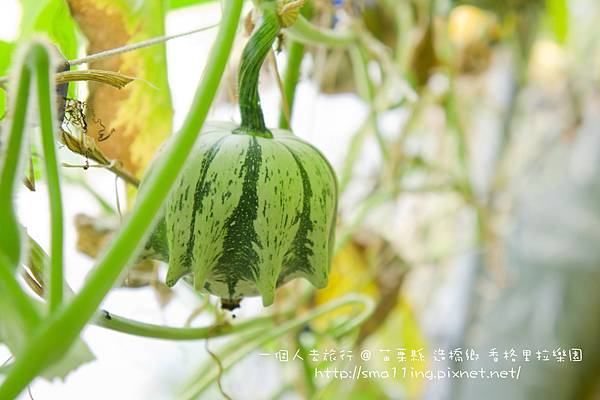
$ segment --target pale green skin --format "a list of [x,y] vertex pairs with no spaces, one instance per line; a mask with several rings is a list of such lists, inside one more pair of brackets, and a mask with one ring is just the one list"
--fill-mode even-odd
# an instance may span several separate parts
[[169,267],[166,282],[171,287],[182,277],[190,274],[197,290],[204,289],[230,303],[238,302],[242,297],[260,295],[265,306],[272,304],[277,287],[297,277],[304,277],[319,289],[326,286],[331,262],[337,201],[337,186],[334,171],[322,154],[312,146],[284,130],[273,130],[273,139],[233,133],[237,125],[224,122],[206,123],[195,146],[191,157],[166,204],[165,217],[169,255]]

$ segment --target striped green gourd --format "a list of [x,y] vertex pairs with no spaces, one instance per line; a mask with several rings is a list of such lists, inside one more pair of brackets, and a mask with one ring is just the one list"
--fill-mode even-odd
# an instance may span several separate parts
[[279,23],[274,8],[267,6],[262,9],[262,16],[243,53],[238,79],[242,122],[240,126],[225,122],[206,123],[183,173],[167,201],[165,212],[165,220],[169,257],[169,268],[166,281],[169,287],[186,275],[197,290],[205,290],[220,297],[224,308],[235,308],[242,297],[260,295],[265,306],[272,304],[277,287],[297,277],[303,277],[318,288],[326,287],[332,254],[337,203],[337,190],[335,173],[326,159],[315,147],[296,137],[289,131],[266,128],[258,94],[258,79],[261,66],[274,41],[279,29]]

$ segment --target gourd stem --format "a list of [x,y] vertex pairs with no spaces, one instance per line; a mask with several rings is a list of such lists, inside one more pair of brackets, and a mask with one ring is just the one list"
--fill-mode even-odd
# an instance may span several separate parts
[[243,52],[238,78],[239,103],[241,116],[241,126],[235,133],[246,134],[269,138],[273,138],[272,134],[265,125],[263,113],[260,104],[260,99],[258,91],[258,84],[261,67],[268,53],[271,49],[279,30],[279,24],[275,9],[269,3],[262,7],[262,16],[250,39],[246,45]]

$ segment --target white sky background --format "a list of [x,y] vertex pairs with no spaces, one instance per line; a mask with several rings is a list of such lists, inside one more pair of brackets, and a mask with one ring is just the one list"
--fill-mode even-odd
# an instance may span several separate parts
[[[83,337],[98,360],[83,366],[71,374],[65,382],[49,382],[39,379],[31,385],[34,400],[67,399],[172,399],[177,387],[185,383],[188,376],[206,357],[203,342],[182,343],[144,339],[126,335],[91,326],[84,331]],[[339,138],[347,138],[362,122],[366,109],[356,97],[348,95],[334,96],[318,95],[314,86],[308,83],[301,83],[298,88],[296,111],[293,126],[296,134],[309,140],[321,149],[339,168],[347,145]],[[167,44],[169,76],[175,113],[175,126],[180,125],[191,102],[197,82],[200,78],[208,50],[216,33],[215,29],[211,31],[173,40]],[[106,300],[103,307],[115,313],[148,322],[181,326],[198,301],[185,291],[164,310],[160,309],[152,289],[121,290],[117,288]],[[79,187],[65,185],[63,195],[65,211],[65,252],[67,277],[70,285],[77,290],[83,282],[92,264],[90,259],[76,252],[74,246],[76,235],[72,220],[77,213],[98,214],[98,208],[92,198]],[[226,392],[237,399],[242,392],[244,399],[265,399],[282,381],[277,365],[255,355],[234,368],[224,386]],[[31,236],[47,249],[49,244],[47,194],[44,183],[39,183],[35,194],[23,189],[18,195],[16,201],[20,217]],[[175,34],[213,23],[219,19],[220,11],[219,2],[211,5],[191,7],[171,13],[167,19],[167,34]],[[11,41],[17,36],[20,14],[19,2],[14,0],[0,0],[0,39]],[[86,177],[105,198],[114,203],[115,196],[114,179],[110,173],[92,168],[86,172]],[[279,106],[279,93],[271,83],[260,92],[268,126],[276,126]],[[229,120],[238,116],[236,107],[219,107],[211,112],[208,118]],[[244,301],[239,317],[259,312],[262,308],[259,300],[251,299]],[[7,350],[0,345],[0,364],[8,357]],[[196,324],[205,325],[211,321],[199,318]],[[218,348],[218,341],[212,340],[211,347]],[[63,150],[62,157],[73,157]],[[30,399],[26,393],[19,398]],[[279,61],[281,69],[284,59]]]

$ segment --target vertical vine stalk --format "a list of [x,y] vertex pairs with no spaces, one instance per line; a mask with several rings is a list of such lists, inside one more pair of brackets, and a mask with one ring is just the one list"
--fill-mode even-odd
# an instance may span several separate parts
[[33,63],[31,67],[34,72],[37,85],[37,97],[42,144],[50,207],[51,225],[50,277],[49,282],[48,301],[50,312],[55,313],[63,303],[64,291],[63,252],[63,211],[54,131],[55,126],[53,93],[51,81],[54,69],[50,54],[41,47],[33,46],[32,50],[38,53],[32,59]]
[[26,111],[28,104],[31,82],[31,71],[26,64],[22,63],[15,71],[19,74],[12,88],[14,92],[13,100],[10,109],[14,110],[9,118],[9,128],[3,134],[1,145],[2,149],[0,167],[0,227],[0,250],[7,258],[13,271],[16,269],[22,255],[21,230],[16,217],[13,201],[13,195],[16,189],[17,178],[22,165],[24,150],[26,146],[24,135],[27,116]]
[[302,61],[304,56],[305,46],[301,43],[296,41],[292,41],[289,47],[287,64],[284,79],[284,86],[283,95],[287,104],[288,113],[286,113],[283,103],[281,108],[279,120],[279,127],[282,129],[289,129],[293,115],[296,88],[299,80]]
[[35,332],[15,362],[6,378],[0,387],[0,398],[15,398],[42,370],[65,354],[86,324],[94,315],[101,302],[138,251],[142,248],[153,222],[179,173],[182,169],[204,122],[221,80],[232,46],[240,18],[243,0],[226,0],[219,32],[209,54],[209,60],[189,111],[181,129],[165,149],[164,155],[157,162],[155,173],[148,177],[148,184],[145,191],[139,195],[138,204],[91,274],[81,290],[66,307],[62,307],[50,317],[48,321]]
[[63,297],[63,218],[58,167],[54,134],[53,100],[51,78],[54,69],[51,54],[42,43],[34,43],[28,48],[19,64],[17,84],[14,105],[14,111],[11,116],[8,132],[8,142],[2,156],[2,168],[0,176],[0,221],[3,227],[2,239],[3,253],[7,256],[13,271],[17,268],[21,258],[23,245],[21,228],[17,221],[13,205],[14,194],[16,189],[15,184],[19,179],[28,141],[26,133],[27,121],[27,110],[30,104],[32,78],[35,78],[36,85],[35,97],[39,114],[39,122],[44,162],[47,178],[51,220],[51,234],[50,289],[48,293],[48,302],[51,313],[55,311],[62,305]]

